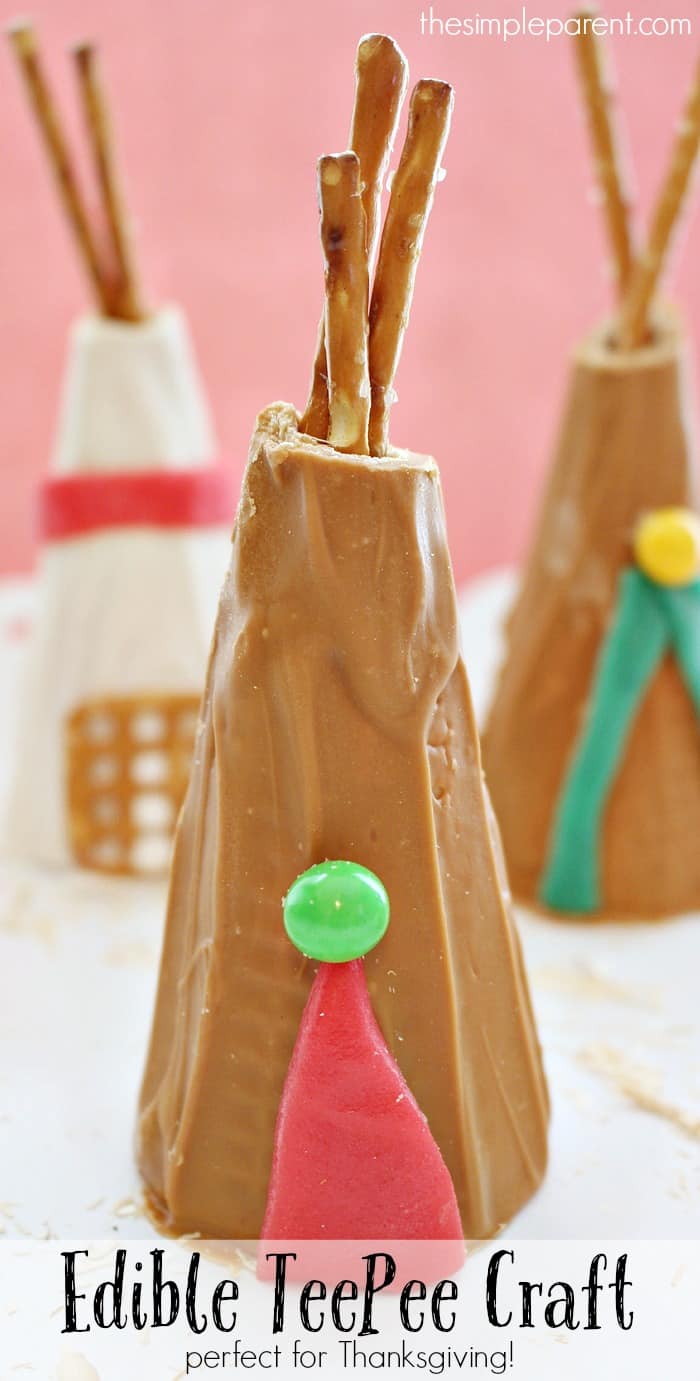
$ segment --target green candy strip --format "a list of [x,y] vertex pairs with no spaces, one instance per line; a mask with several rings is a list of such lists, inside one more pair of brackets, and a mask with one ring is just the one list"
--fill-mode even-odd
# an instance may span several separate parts
[[700,718],[700,579],[684,587],[658,591],[664,600],[672,645],[685,684],[696,711]]
[[600,907],[600,846],[602,817],[607,798],[621,761],[637,709],[671,639],[666,612],[658,596],[658,587],[634,567],[623,572],[613,621],[601,649],[585,725],[557,807],[549,857],[540,888],[540,899],[552,910],[575,913],[591,913]]

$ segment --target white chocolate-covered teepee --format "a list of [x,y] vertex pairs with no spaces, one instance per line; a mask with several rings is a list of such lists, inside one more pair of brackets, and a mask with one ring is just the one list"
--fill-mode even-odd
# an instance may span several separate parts
[[184,317],[175,306],[151,313],[144,306],[116,181],[104,99],[93,47],[81,46],[76,58],[111,241],[111,259],[103,261],[83,207],[39,61],[33,31],[23,24],[12,35],[100,310],[79,320],[71,334],[61,413],[51,468],[39,491],[41,552],[38,609],[30,645],[6,835],[13,852],[53,862],[74,861],[109,872],[151,871],[167,865],[170,836],[188,777],[197,710],[221,579],[228,555],[231,504],[227,475],[215,462],[217,448]]

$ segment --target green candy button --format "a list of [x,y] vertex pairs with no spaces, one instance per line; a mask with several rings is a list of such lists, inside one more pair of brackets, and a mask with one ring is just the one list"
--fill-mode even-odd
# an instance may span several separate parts
[[364,956],[381,940],[388,926],[390,909],[387,892],[377,876],[360,865],[345,861],[334,861],[316,865],[299,876],[290,889],[284,901],[284,922],[287,933],[292,942],[304,955],[324,962],[341,963]]

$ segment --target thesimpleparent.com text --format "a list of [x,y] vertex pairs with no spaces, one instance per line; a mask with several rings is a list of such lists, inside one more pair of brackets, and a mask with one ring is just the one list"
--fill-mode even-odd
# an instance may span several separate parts
[[495,38],[505,43],[522,38],[535,38],[550,42],[561,37],[574,37],[583,32],[593,32],[597,37],[688,38],[694,33],[691,17],[647,16],[635,16],[628,10],[624,16],[611,17],[595,14],[580,14],[567,17],[545,17],[530,13],[524,5],[520,11],[507,16],[486,16],[477,12],[466,16],[442,15],[432,5],[419,13],[420,34],[427,37]]

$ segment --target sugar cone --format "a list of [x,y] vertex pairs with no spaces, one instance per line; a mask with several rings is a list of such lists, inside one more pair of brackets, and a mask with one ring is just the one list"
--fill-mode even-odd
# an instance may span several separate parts
[[433,460],[398,451],[379,461],[341,454],[298,433],[295,411],[278,403],[261,416],[252,445],[213,645],[196,761],[177,835],[158,998],[140,1105],[137,1152],[153,1208],[170,1231],[236,1238],[258,1237],[265,1210],[278,1105],[315,966],[292,949],[280,925],[281,899],[298,873],[323,859],[340,857],[363,864],[381,876],[391,900],[393,925],[365,963],[370,998],[385,1040],[427,1121],[452,1177],[466,1236],[490,1236],[536,1189],[546,1161],[547,1097],[526,985],[482,783],[479,750],[464,667],[457,649],[457,617],[438,474]]
[[[683,334],[675,317],[667,310],[658,319],[653,344],[628,353],[610,348],[607,328],[596,331],[576,351],[558,448],[522,584],[506,628],[506,653],[482,744],[487,778],[500,824],[514,895],[537,905],[557,801],[580,734],[602,639],[610,624],[622,568],[631,563],[634,528],[643,513],[670,505],[693,506],[695,499],[694,455],[686,350]],[[696,715],[674,660],[666,657],[636,717],[605,812],[601,856],[601,914],[616,917],[654,917],[700,907],[700,737]]]

